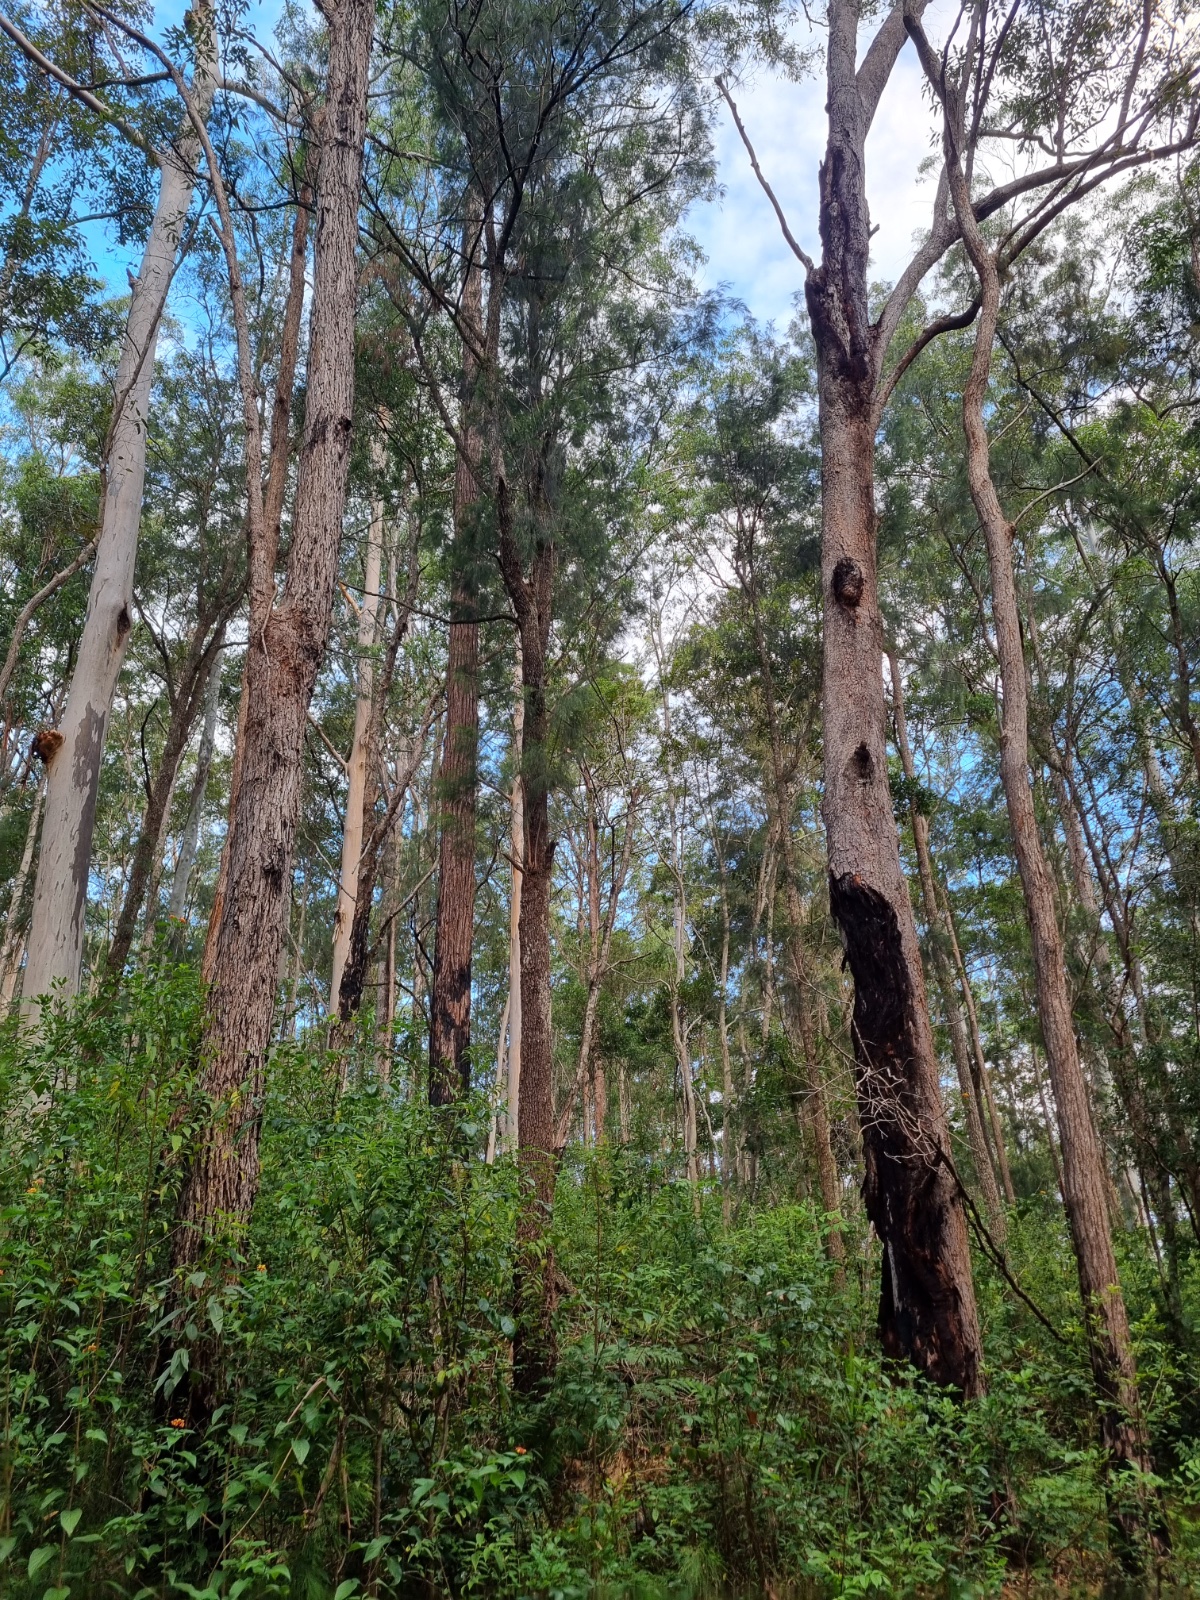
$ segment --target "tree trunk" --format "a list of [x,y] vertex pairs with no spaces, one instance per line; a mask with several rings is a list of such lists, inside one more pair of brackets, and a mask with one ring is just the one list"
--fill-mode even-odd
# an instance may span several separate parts
[[609,898],[602,918],[600,907],[600,868],[594,786],[585,764],[584,777],[588,800],[586,859],[583,864],[587,903],[589,946],[586,998],[575,1078],[557,1118],[555,1148],[561,1151],[569,1137],[576,1099],[582,1090],[584,1101],[584,1142],[588,1136],[588,1103],[592,1106],[594,1142],[602,1139],[606,1108],[604,1071],[595,1051],[599,999],[608,967],[621,897],[630,866],[634,837],[636,793],[631,796],[620,860],[614,866],[609,887]]
[[[966,248],[980,282],[981,306],[970,374],[962,397],[969,491],[985,535],[990,569],[993,619],[1003,687],[1000,769],[1031,934],[1040,1021],[1059,1124],[1064,1202],[1076,1255],[1104,1443],[1115,1459],[1151,1470],[1131,1342],[1110,1233],[1107,1176],[1074,1034],[1062,942],[1055,914],[1054,892],[1037,827],[1028,757],[1028,706],[1026,673],[1012,551],[1014,530],[1003,513],[990,473],[990,447],[983,417],[999,308],[999,275],[973,214],[968,187],[958,159],[953,126],[954,109],[947,108],[945,128],[946,163],[952,197]],[[1136,1536],[1139,1529],[1121,1519],[1127,1533]]]
[[993,1092],[991,1074],[986,1061],[973,989],[958,939],[953,910],[946,890],[934,880],[935,888],[938,892],[943,919],[966,1012],[970,1041],[974,1059],[976,1081],[982,1090],[1006,1203],[1013,1206],[1016,1200],[1007,1153],[1005,1136]]
[[[375,642],[382,560],[384,509],[381,491],[373,503],[364,568],[364,592],[358,618],[357,639],[357,689],[353,740],[348,765],[348,788],[344,822],[337,909],[335,913],[329,1014],[338,1015],[342,975],[346,965],[355,910],[364,827],[364,805],[369,781],[374,671],[371,655]],[[376,472],[383,470],[378,447],[375,462]]]
[[168,911],[168,916],[178,930],[186,920],[190,881],[197,859],[206,793],[215,750],[221,683],[221,660],[218,652],[210,671],[205,692],[205,717],[189,801],[189,808],[182,835],[179,854],[173,876]]
[[[470,1091],[470,1026],[472,957],[475,893],[479,652],[473,552],[482,447],[476,419],[477,365],[464,342],[460,425],[463,435],[457,452],[454,491],[454,577],[451,595],[446,694],[446,727],[440,774],[441,791],[438,884],[433,971],[430,999],[429,1096],[431,1105],[447,1104]],[[469,255],[462,299],[462,316],[474,331],[481,327],[482,279],[478,265]]]
[[[919,810],[915,793],[910,796],[910,816],[929,940],[951,1041],[971,1154],[988,1217],[990,1230],[997,1243],[1005,1242],[1006,1221],[982,1119],[982,1108],[972,1073],[966,1028],[947,954],[941,942],[944,932],[937,901],[927,819]],[[894,652],[888,651],[897,743],[905,776],[911,786],[916,783],[915,768],[908,738],[901,673]]]
[[785,903],[788,915],[788,951],[806,1078],[806,1109],[812,1133],[819,1189],[827,1221],[826,1250],[832,1261],[840,1266],[845,1257],[840,1227],[840,1184],[832,1148],[828,1115],[812,1011],[811,981],[803,941],[804,919],[797,880],[791,833],[791,787],[786,773],[777,716],[773,677],[754,595],[752,599],[755,629],[767,709],[777,834],[784,875]]
[[90,561],[96,550],[96,539],[87,541],[70,563],[57,572],[27,600],[15,620],[7,653],[0,671],[0,705],[3,705],[20,653],[20,648],[26,628],[40,607],[56,593]]
[[723,1223],[728,1228],[732,1218],[732,1186],[734,1179],[734,1159],[733,1118],[734,1092],[728,1024],[728,993],[731,932],[726,861],[723,841],[719,838],[714,820],[710,833],[719,874],[721,919],[721,948],[718,990],[718,1037],[722,1070],[722,1139],[721,1162]]
[[[83,946],[86,897],[102,759],[112,700],[130,634],[133,584],[145,476],[148,416],[158,335],[194,187],[201,142],[189,122],[160,156],[161,177],[157,204],[131,300],[116,378],[116,399],[104,452],[102,505],[93,579],[68,698],[58,731],[60,741],[51,759],[23,991],[32,1018],[38,1001],[58,985],[66,998],[78,993]],[[201,118],[207,116],[216,84],[216,30],[211,6],[203,3],[194,14],[198,45],[191,99]]]
[[549,1378],[557,1361],[552,1322],[556,1295],[553,1253],[548,1241],[558,1163],[554,1107],[550,929],[554,848],[549,825],[549,719],[546,688],[546,658],[552,622],[556,554],[554,542],[543,536],[532,555],[530,578],[526,578],[513,531],[508,486],[502,474],[498,475],[496,499],[501,573],[519,623],[525,713],[523,741],[524,836],[519,920],[521,1036],[517,1155],[520,1193],[514,1278],[517,1330],[514,1340],[514,1381],[519,1393],[534,1394]]
[[4,927],[3,941],[0,945],[0,1016],[6,1013],[14,994],[21,967],[23,904],[35,847],[46,789],[46,780],[42,777],[35,788],[25,840],[19,865],[11,885]]
[[[211,976],[200,1085],[212,1109],[182,1189],[172,1256],[177,1269],[191,1266],[216,1228],[245,1224],[257,1189],[264,1075],[285,926],[291,899],[292,861],[300,801],[307,710],[329,632],[351,446],[358,216],[374,7],[365,0],[343,0],[326,9],[330,31],[327,101],[321,127],[306,407],[285,591],[248,644],[241,776],[230,820],[229,867],[224,901],[210,929],[205,967]],[[252,608],[271,577],[260,550],[258,580],[252,580]]]
[[[279,364],[274,388],[266,485],[263,492],[261,538],[251,541],[251,559],[249,571],[251,636],[263,633],[275,595],[275,573],[290,454],[290,425],[307,281],[309,215],[312,203],[312,187],[305,178],[300,187],[289,250],[289,282],[281,331]],[[231,774],[228,815],[232,816],[236,807],[245,742],[249,649],[244,660]],[[228,879],[231,833],[227,830],[221,854],[210,919],[210,931],[221,919]],[[206,982],[212,977],[206,965],[215,949],[210,938],[205,947],[203,976]]]
[[[126,890],[107,957],[107,974],[117,980],[123,971],[131,949],[138,920],[151,880],[156,878],[167,819],[179,766],[204,702],[206,682],[214,675],[218,677],[224,622],[209,637],[207,619],[200,620],[179,679],[159,766],[152,784],[135,851]],[[151,928],[156,917],[152,906],[147,913]]]
[[868,114],[856,75],[857,8],[841,2],[830,9],[828,59],[829,142],[820,177],[821,264],[806,277],[806,298],[817,351],[822,491],[823,691],[824,793],[822,808],[828,839],[831,910],[841,932],[854,987],[853,1037],[865,1168],[863,1201],[884,1247],[878,1331],[886,1354],[912,1360],[932,1378],[971,1398],[983,1389],[982,1354],[964,1209],[945,1159],[949,1143],[911,900],[903,874],[887,776],[881,626],[877,591],[873,408],[881,356],[869,320],[867,282],[870,228],[865,191],[865,139]]
[[525,703],[521,645],[518,637],[516,649],[512,744],[513,762],[510,833],[511,881],[509,914],[507,1100],[505,1146],[514,1156],[519,1148],[519,1119],[522,1037],[520,915],[522,902],[524,842],[524,784],[521,771],[524,746]]
[[660,652],[658,661],[662,710],[662,741],[666,780],[669,862],[673,885],[673,944],[674,968],[670,990],[670,1006],[672,1038],[683,1103],[683,1138],[686,1178],[691,1189],[694,1214],[700,1215],[696,1104],[686,1026],[680,1006],[680,994],[686,975],[687,935],[686,887],[683,858],[683,829],[679,814],[672,753],[672,729],[670,695],[664,677],[665,663]]

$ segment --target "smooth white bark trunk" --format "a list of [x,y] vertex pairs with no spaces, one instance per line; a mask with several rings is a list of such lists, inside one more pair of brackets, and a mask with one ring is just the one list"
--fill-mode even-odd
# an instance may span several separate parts
[[[65,997],[78,993],[83,946],[85,905],[102,756],[113,696],[131,631],[131,605],[146,464],[148,414],[157,342],[167,295],[179,259],[181,238],[193,196],[200,145],[187,123],[183,134],[160,158],[161,179],[157,205],[131,301],[117,375],[113,417],[105,455],[105,484],[93,582],[70,689],[58,732],[62,738],[48,764],[49,777],[23,991],[33,1016],[38,999],[60,986]],[[207,6],[197,11],[205,20],[191,98],[201,116],[207,116],[215,87],[216,39]]]
[[358,619],[357,642],[358,660],[357,695],[353,741],[348,767],[348,790],[342,848],[338,905],[335,914],[329,1015],[337,1017],[343,972],[349,955],[364,831],[364,805],[367,787],[373,700],[373,664],[371,653],[375,643],[383,549],[384,505],[380,497],[373,504],[365,562],[364,593]]

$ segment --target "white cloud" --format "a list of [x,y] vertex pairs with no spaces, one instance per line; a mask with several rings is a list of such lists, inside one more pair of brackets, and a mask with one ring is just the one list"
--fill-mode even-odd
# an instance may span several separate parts
[[[803,289],[803,268],[786,244],[769,201],[759,185],[727,108],[723,106],[713,134],[723,197],[693,208],[688,227],[709,258],[701,276],[706,287],[723,286],[762,320],[774,320],[782,331],[791,318],[795,296]],[[914,238],[928,230],[935,178],[920,176],[921,164],[934,151],[937,128],[913,48],[907,45],[882,97],[867,143],[867,190],[872,222],[880,227],[872,242],[872,278],[894,280],[912,254]],[[809,254],[818,255],[818,170],[826,139],[824,75],[795,84],[761,70],[734,90],[739,111],[764,173],[785,212],[794,235]]]

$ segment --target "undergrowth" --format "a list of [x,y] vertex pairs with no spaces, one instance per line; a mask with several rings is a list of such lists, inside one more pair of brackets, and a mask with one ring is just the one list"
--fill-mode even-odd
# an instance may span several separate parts
[[[275,1053],[264,1120],[262,1189],[249,1232],[186,1285],[189,1321],[172,1323],[169,1237],[189,1132],[190,1074],[198,1038],[198,993],[187,969],[161,968],[113,1003],[84,1003],[30,1040],[11,1028],[0,1043],[6,1137],[0,1249],[0,1592],[17,1600],[188,1595],[193,1600],[463,1594],[573,1596],[942,1594],[1092,1592],[1110,1572],[1108,1503],[1127,1486],[1107,1480],[1097,1447],[1069,1251],[1050,1207],[1013,1217],[1012,1270],[1052,1327],[1043,1326],[984,1262],[977,1263],[990,1378],[988,1397],[966,1409],[881,1358],[872,1332],[877,1248],[854,1238],[844,1282],[834,1281],[811,1206],[742,1206],[727,1217],[715,1186],[695,1217],[687,1188],[657,1159],[616,1146],[563,1165],[556,1209],[559,1365],[552,1390],[530,1407],[512,1395],[509,1309],[516,1195],[511,1165],[480,1160],[485,1108],[464,1106],[449,1123],[375,1082],[342,1096],[322,1049],[288,1046]],[[1183,1590],[1200,1578],[1200,1448],[1188,1318],[1198,1303],[1193,1280],[1171,1328],[1163,1325],[1155,1266],[1131,1233],[1123,1261],[1173,1545],[1171,1580]],[[204,1429],[191,1427],[183,1404],[193,1353],[202,1352],[219,1401]]]

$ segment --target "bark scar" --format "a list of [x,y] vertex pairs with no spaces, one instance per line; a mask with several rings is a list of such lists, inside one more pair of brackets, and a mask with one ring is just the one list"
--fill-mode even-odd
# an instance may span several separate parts
[[854,611],[859,606],[864,592],[865,582],[862,571],[857,562],[848,557],[842,557],[834,567],[831,586],[834,600],[847,610]]

